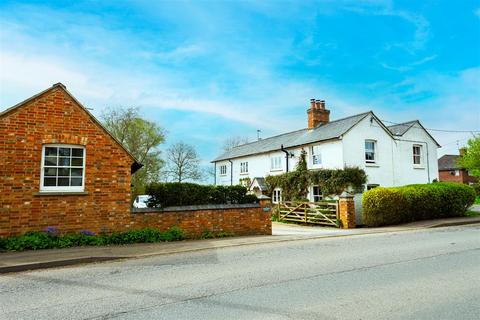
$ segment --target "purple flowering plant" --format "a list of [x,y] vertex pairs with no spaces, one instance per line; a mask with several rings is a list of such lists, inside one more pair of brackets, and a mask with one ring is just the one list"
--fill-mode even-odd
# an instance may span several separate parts
[[59,231],[56,227],[52,226],[48,226],[45,230],[45,232],[48,236],[52,237],[56,237],[59,236],[60,232]]
[[82,230],[81,229],[80,234],[87,236],[94,236],[95,234],[96,233],[88,230]]

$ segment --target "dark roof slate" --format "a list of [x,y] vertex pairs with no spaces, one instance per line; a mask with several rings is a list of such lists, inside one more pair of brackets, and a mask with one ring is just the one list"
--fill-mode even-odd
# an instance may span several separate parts
[[372,111],[367,112],[340,119],[332,121],[328,123],[320,125],[313,129],[303,129],[267,138],[235,147],[225,152],[212,161],[215,162],[244,156],[269,152],[271,151],[280,150],[282,145],[286,148],[289,148],[332,139],[337,139],[369,114],[374,115]]
[[443,155],[442,157],[438,159],[438,169],[441,170],[448,170],[461,169],[461,168],[457,163],[459,156],[460,155]]

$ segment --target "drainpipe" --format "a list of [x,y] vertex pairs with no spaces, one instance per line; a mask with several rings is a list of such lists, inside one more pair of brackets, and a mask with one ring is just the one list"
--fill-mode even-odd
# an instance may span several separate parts
[[286,172],[289,172],[289,159],[290,153],[285,149],[284,148],[283,143],[281,146],[281,151],[282,151],[287,155],[285,156],[286,162]]
[[231,179],[230,179],[231,181],[231,185],[233,185],[233,163],[229,158],[228,160],[230,164],[231,174],[230,173]]
[[217,175],[216,166],[216,162],[214,162],[214,185],[216,185],[216,173]]

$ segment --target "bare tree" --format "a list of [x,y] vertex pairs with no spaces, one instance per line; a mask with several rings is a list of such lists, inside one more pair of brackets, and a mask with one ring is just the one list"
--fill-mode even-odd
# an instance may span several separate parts
[[248,137],[244,136],[232,136],[234,137],[230,137],[224,140],[222,148],[224,152],[228,151],[237,146],[248,143],[249,141]]
[[166,172],[169,177],[174,181],[179,182],[183,182],[186,180],[200,180],[202,177],[202,173],[200,167],[200,160],[198,155],[194,147],[183,142],[179,142],[167,148],[167,168]]

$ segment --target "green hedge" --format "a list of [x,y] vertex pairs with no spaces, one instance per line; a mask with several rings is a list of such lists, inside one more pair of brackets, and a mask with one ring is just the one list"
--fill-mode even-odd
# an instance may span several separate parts
[[65,248],[79,246],[97,246],[142,243],[150,243],[168,241],[175,241],[184,239],[184,233],[179,227],[173,227],[164,232],[154,228],[146,228],[138,230],[134,230],[125,232],[118,232],[110,234],[102,234],[98,235],[89,231],[82,231],[78,233],[61,234],[55,227],[48,227],[44,232],[29,232],[21,236],[16,236],[5,238],[0,238],[0,249],[14,251],[32,250],[58,248]]
[[468,208],[475,202],[475,192],[473,188],[464,184],[452,183],[434,183],[432,184],[422,184],[391,188],[378,187],[368,191],[364,194],[362,202],[363,210],[362,220],[365,225],[373,227],[410,222],[419,220],[463,216]]
[[256,196],[247,194],[247,188],[239,185],[235,186],[224,186],[202,185],[190,183],[154,183],[146,186],[146,194],[152,196],[148,203],[148,207],[161,207],[210,204],[236,204],[255,203],[259,201]]

